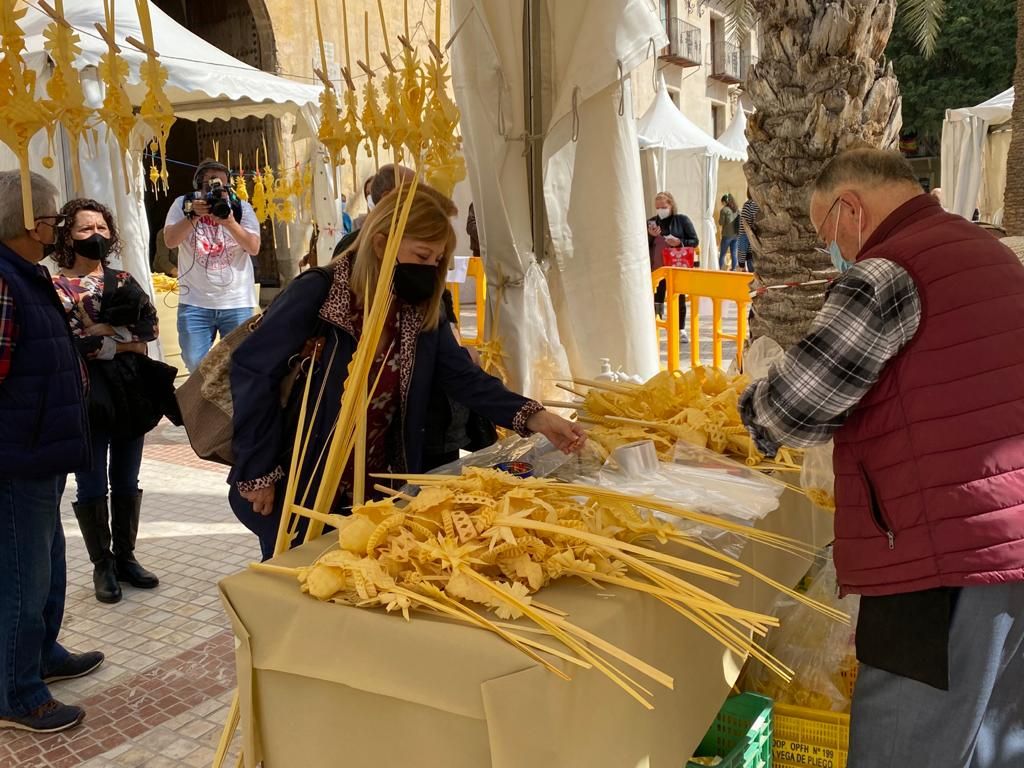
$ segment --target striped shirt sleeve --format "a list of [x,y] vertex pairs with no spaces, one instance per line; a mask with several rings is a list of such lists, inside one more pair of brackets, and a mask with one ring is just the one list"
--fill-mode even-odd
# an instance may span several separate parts
[[900,265],[877,257],[860,262],[835,283],[807,336],[790,349],[781,363],[773,367],[768,376],[751,384],[740,400],[741,417],[759,450],[767,456],[774,456],[781,445],[797,448],[827,442],[878,380],[886,364],[916,335],[921,316],[920,298],[912,278]]

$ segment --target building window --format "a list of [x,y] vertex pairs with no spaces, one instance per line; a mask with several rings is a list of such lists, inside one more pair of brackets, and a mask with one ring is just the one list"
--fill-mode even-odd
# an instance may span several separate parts
[[717,16],[712,16],[710,20],[710,47],[712,72],[717,65],[721,56],[721,50],[725,40],[725,25],[723,19]]
[[718,139],[726,129],[725,105],[713,103],[711,107],[712,115],[713,137]]

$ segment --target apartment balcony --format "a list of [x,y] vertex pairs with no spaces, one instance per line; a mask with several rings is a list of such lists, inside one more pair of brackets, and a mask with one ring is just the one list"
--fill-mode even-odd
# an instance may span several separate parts
[[701,65],[701,54],[702,50],[701,29],[681,19],[675,18],[670,18],[665,21],[670,44],[661,53],[661,58],[682,67],[697,67]]
[[711,47],[711,65],[710,78],[729,84],[741,84],[745,79],[745,75],[740,48],[734,44],[722,41],[715,41]]

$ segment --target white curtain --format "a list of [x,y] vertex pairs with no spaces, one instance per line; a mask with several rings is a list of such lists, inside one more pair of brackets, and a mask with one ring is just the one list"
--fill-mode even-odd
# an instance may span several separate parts
[[[660,369],[654,321],[642,180],[635,124],[630,108],[629,79],[621,86],[616,82],[578,106],[577,116],[564,120],[550,135],[545,148],[546,164],[545,193],[556,264],[549,274],[561,331],[574,373],[590,377],[600,372],[601,358],[609,358],[613,366],[648,378]],[[578,120],[578,140],[571,140],[572,121]],[[620,103],[625,105],[623,117],[618,112]]]
[[531,397],[543,398],[552,393],[553,379],[569,376],[570,368],[561,340],[546,280],[537,262],[532,238],[526,165],[523,138],[527,131],[524,106],[523,57],[523,0],[452,0],[452,28],[463,27],[451,49],[454,93],[462,115],[461,126],[466,159],[488,283],[487,337],[500,339],[510,377],[509,386]]
[[1009,147],[1013,132],[1009,130],[999,130],[989,134],[986,143],[984,181],[981,191],[979,206],[982,221],[989,222],[998,226],[1002,225]]
[[978,198],[983,172],[985,142],[989,125],[988,121],[976,116],[970,116],[958,121],[944,123],[942,137],[942,180],[944,204],[947,210],[970,219],[978,203]]
[[701,269],[719,270],[719,248],[717,236],[716,218],[719,158],[708,155],[703,157],[704,167],[704,203],[701,239]]

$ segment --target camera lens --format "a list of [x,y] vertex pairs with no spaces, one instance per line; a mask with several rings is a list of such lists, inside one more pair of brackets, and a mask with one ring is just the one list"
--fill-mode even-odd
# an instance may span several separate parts
[[231,212],[230,204],[223,198],[219,198],[210,201],[211,207],[211,212],[217,219],[227,219]]

